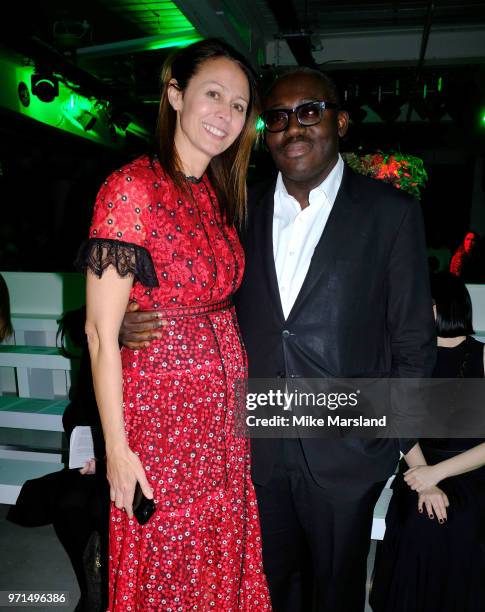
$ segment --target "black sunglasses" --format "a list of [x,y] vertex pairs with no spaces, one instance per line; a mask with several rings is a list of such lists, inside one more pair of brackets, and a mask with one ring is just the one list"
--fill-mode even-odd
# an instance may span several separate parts
[[325,109],[337,109],[338,105],[336,103],[324,101],[312,101],[297,106],[291,109],[283,109],[279,108],[266,110],[261,115],[266,131],[274,133],[283,131],[287,128],[291,114],[295,114],[297,120],[300,125],[305,127],[315,125],[320,122]]

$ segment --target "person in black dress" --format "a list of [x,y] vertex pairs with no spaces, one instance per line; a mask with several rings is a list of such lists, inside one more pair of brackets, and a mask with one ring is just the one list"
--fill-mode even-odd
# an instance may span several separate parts
[[60,325],[61,345],[67,357],[72,357],[65,347],[81,349],[79,370],[76,383],[72,385],[69,394],[70,401],[63,415],[63,425],[68,441],[74,428],[79,425],[90,426],[93,438],[95,456],[81,469],[64,469],[36,479],[26,481],[14,506],[9,509],[7,519],[21,526],[32,527],[52,524],[58,538],[70,559],[80,590],[80,598],[74,612],[101,612],[107,608],[108,582],[108,535],[109,513],[109,489],[104,461],[105,451],[103,436],[92,381],[89,355],[84,331],[85,307],[64,314]]
[[[485,608],[485,440],[449,438],[439,440],[421,439],[405,458],[407,463],[414,466],[396,477],[393,495],[386,518],[386,534],[377,554],[370,602],[373,612],[483,612]],[[484,344],[473,338],[471,299],[464,283],[452,274],[443,273],[433,276],[431,284],[438,338],[437,362],[433,374],[434,378],[470,377],[475,378],[484,377]]]

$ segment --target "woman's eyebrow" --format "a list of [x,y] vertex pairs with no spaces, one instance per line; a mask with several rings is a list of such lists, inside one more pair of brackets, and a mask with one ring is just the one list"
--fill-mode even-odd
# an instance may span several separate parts
[[[223,89],[225,90],[228,88],[224,86],[224,85],[217,81],[212,79],[206,81],[205,82],[204,80],[203,85],[209,85],[213,84],[217,85]],[[236,99],[240,99],[244,101],[248,104],[249,102],[244,96],[240,95],[238,95]]]

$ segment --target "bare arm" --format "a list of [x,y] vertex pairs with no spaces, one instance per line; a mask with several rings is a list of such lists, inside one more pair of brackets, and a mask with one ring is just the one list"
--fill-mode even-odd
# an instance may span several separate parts
[[410,487],[418,492],[431,486],[436,485],[441,481],[447,478],[469,472],[479,468],[485,465],[485,442],[451,458],[431,466],[419,465],[410,468],[405,474],[405,480]]
[[113,267],[109,267],[100,278],[88,271],[87,278],[87,306],[86,331],[92,367],[94,387],[106,444],[107,462],[107,473],[110,484],[110,496],[118,508],[124,507],[131,518],[132,514],[132,502],[136,481],[140,482],[144,495],[150,499],[153,495],[140,460],[129,448],[125,432],[123,416],[122,369],[118,341],[119,330],[128,301],[133,280],[132,276],[121,278]]

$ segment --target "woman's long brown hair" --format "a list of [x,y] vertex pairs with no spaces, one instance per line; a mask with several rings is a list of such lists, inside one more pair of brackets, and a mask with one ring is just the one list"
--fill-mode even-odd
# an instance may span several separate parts
[[175,78],[179,88],[183,91],[204,62],[221,57],[231,60],[244,72],[248,80],[250,96],[245,123],[240,135],[228,149],[210,161],[207,171],[208,176],[217,196],[222,216],[228,224],[240,224],[245,220],[247,195],[246,188],[246,178],[252,146],[257,138],[256,123],[260,110],[260,104],[255,75],[243,56],[227,44],[217,39],[205,39],[178,51],[166,60],[162,70],[162,92],[157,125],[158,155],[161,167],[164,171],[182,191],[188,189],[183,177],[182,166],[175,147],[176,112],[172,107],[168,98],[169,81]]

